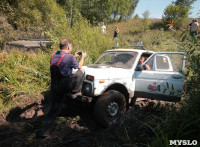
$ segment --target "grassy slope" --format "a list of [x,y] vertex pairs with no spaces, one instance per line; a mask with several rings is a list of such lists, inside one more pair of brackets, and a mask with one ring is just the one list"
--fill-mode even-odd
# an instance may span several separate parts
[[150,30],[148,30],[145,32],[142,30],[143,22],[142,20],[130,20],[127,22],[118,23],[111,25],[110,25],[107,27],[108,31],[108,36],[112,37],[114,33],[115,25],[118,25],[120,30],[119,36],[119,40],[120,46],[135,46],[135,43],[138,41],[142,41],[145,47],[150,50],[157,51],[175,51],[177,50],[178,42],[179,38],[178,38],[176,33],[171,31],[164,31],[162,27],[160,27],[161,20],[157,19],[153,20],[151,20]]

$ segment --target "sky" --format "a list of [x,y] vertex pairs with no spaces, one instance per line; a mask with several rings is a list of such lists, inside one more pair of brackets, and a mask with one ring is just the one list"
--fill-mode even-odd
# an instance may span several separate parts
[[[150,18],[162,18],[163,12],[166,7],[171,4],[173,0],[139,0],[139,2],[133,15],[134,17],[137,13],[139,16],[139,17],[143,18],[143,17],[142,13],[146,11],[147,10],[149,10],[150,14]],[[200,0],[196,0],[192,6],[193,8],[190,12],[192,13],[189,16],[189,18],[200,18],[200,14],[196,14],[200,11]]]

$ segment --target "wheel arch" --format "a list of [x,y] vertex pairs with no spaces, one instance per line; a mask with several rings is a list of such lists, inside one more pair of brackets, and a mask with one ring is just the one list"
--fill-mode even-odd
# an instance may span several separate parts
[[103,92],[104,93],[110,90],[115,90],[123,94],[126,100],[128,106],[129,98],[129,94],[127,88],[123,85],[119,83],[114,83],[116,84],[113,84],[107,87]]

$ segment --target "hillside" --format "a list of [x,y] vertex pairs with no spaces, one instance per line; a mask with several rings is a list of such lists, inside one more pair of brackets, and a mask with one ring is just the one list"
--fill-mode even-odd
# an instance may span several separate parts
[[[3,52],[0,53],[0,68],[1,72],[0,79],[0,132],[0,146],[66,146],[70,147],[75,146],[160,146],[163,142],[165,147],[171,137],[178,137],[172,139],[182,139],[187,136],[185,139],[194,139],[198,140],[199,121],[199,96],[194,94],[198,92],[198,84],[195,84],[195,79],[198,83],[199,69],[199,46],[195,46],[187,32],[185,32],[186,43],[182,43],[182,30],[172,31],[164,29],[161,24],[161,20],[150,20],[149,28],[144,31],[144,24],[143,20],[129,20],[126,22],[107,24],[107,32],[106,36],[102,36],[98,27],[94,28],[86,23],[65,34],[65,36],[73,40],[74,46],[74,51],[80,50],[88,52],[88,57],[86,64],[92,64],[102,52],[112,47],[113,43],[118,42],[120,46],[134,46],[137,41],[142,41],[145,47],[150,50],[157,51],[179,51],[180,49],[188,51],[188,62],[187,67],[190,75],[189,80],[193,82],[194,90],[192,94],[188,91],[183,96],[184,100],[179,103],[162,103],[158,101],[148,101],[140,99],[134,105],[130,105],[127,114],[119,121],[117,125],[107,129],[103,129],[96,124],[92,111],[92,106],[86,102],[82,103],[77,100],[71,100],[66,97],[66,100],[61,108],[62,112],[57,118],[53,130],[48,138],[42,139],[37,138],[45,115],[49,109],[49,104],[51,100],[49,86],[50,88],[49,59],[52,52],[58,49],[57,44],[46,52],[30,53],[23,52],[16,49],[9,53]],[[114,25],[118,25],[120,30],[119,39],[113,41]],[[58,41],[62,36],[60,31],[55,33],[49,32],[52,38]],[[198,66],[191,66],[190,61]],[[78,34],[79,31],[84,31],[86,33]],[[181,133],[176,134],[176,129]],[[60,33],[56,39],[56,33]],[[185,102],[191,104],[185,106]],[[186,124],[192,120],[191,124]],[[194,98],[191,100],[187,97]],[[172,126],[175,121],[176,125]],[[161,130],[165,128],[168,130]]]

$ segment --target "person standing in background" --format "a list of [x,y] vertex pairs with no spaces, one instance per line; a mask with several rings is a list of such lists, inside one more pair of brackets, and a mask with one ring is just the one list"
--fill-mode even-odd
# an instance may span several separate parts
[[101,27],[103,35],[107,34],[106,33],[106,25],[105,27],[104,22],[101,22]]
[[196,40],[198,36],[198,33],[199,25],[197,20],[193,20],[195,21],[191,24],[191,35],[193,38],[194,36]]
[[118,38],[119,32],[118,26],[115,26],[114,35],[113,39]]
[[195,20],[191,20],[193,21],[187,26],[190,27],[190,34],[191,32],[191,26],[193,22],[194,24]]

